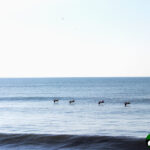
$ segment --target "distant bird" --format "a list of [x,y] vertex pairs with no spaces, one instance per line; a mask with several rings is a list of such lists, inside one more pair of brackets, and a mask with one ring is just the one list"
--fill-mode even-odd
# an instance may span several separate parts
[[102,100],[98,102],[99,106],[101,103],[104,103],[104,100]]
[[75,102],[75,100],[70,100],[69,103],[71,104]]
[[53,102],[55,103],[59,101],[58,99],[54,99]]
[[129,102],[124,102],[125,107],[129,104],[131,103]]

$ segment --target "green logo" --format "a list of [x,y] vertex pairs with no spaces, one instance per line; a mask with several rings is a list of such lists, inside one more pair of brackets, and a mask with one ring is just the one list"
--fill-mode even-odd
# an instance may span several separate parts
[[150,134],[148,134],[146,138],[146,143],[149,148],[150,148]]

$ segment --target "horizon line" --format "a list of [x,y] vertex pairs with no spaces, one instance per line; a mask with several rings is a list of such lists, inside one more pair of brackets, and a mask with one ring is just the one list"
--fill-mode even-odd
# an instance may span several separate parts
[[150,78],[150,76],[71,76],[73,77],[69,76],[58,76],[60,77],[56,76],[58,77],[51,76],[53,77],[47,76],[43,76],[39,77],[31,76],[27,77],[29,76],[24,77],[18,76],[20,77],[0,77],[0,79],[6,79],[13,78],[11,79],[15,78],[13,79],[18,78]]

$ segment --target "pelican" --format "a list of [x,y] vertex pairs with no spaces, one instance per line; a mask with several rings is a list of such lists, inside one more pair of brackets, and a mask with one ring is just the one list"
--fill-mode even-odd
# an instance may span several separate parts
[[60,100],[57,99],[52,100],[54,101],[54,103],[58,102]]
[[70,100],[69,103],[71,104],[75,102],[75,100]]
[[98,102],[99,106],[101,103],[104,103],[104,100],[102,100]]
[[129,102],[124,102],[125,107],[129,104],[131,103]]

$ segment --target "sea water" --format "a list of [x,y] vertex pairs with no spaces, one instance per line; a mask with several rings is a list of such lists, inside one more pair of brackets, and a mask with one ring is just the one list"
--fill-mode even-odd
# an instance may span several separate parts
[[[130,145],[132,146],[137,145],[150,133],[150,78],[144,78],[139,78],[1,78],[0,81],[0,148],[3,149],[16,148],[16,146],[21,149],[86,149],[103,149],[108,148],[106,142],[113,138],[112,146],[115,142],[114,148],[109,145],[110,149],[117,149],[118,144],[117,141],[121,141],[129,139],[128,142],[133,141]],[[130,101],[130,103],[126,108],[124,104],[125,101]],[[99,105],[97,101],[104,100],[104,103]],[[69,101],[75,99],[75,103],[70,104]],[[59,102],[55,103],[52,101],[59,98]],[[122,142],[122,150],[124,147],[125,142]],[[139,146],[135,148],[145,149]]]

